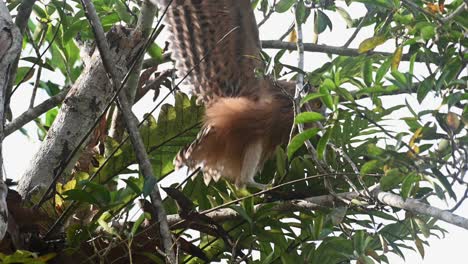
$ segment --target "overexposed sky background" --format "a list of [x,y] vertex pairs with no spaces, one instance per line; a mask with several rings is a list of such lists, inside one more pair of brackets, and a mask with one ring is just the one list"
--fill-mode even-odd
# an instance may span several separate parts
[[[464,229],[439,221],[440,226],[448,231],[446,237],[442,239],[432,236],[428,240],[430,246],[425,248],[426,257],[422,259],[418,252],[405,250],[406,261],[393,254],[388,255],[390,263],[439,264],[444,262],[452,264],[468,263],[468,231]],[[35,123],[31,122],[25,127],[29,133],[30,139],[19,132],[13,133],[4,140],[4,153],[6,176],[17,181],[28,165],[29,161],[39,147],[40,143],[37,139]],[[333,23],[333,31],[327,30],[319,36],[318,43],[334,46],[343,46],[355,29],[346,29],[346,24],[343,18],[336,13],[325,11]],[[293,21],[292,13],[287,12],[283,14],[274,14],[267,23],[260,28],[260,36],[261,40],[277,39],[286,31]],[[32,86],[24,83],[13,97],[11,104],[14,118],[28,109]],[[326,54],[316,53],[306,53],[305,62],[305,71],[312,71],[330,60]],[[406,97],[411,105],[417,111],[421,109],[435,109],[441,101],[434,98],[427,98],[420,106],[415,95]],[[344,1],[336,1],[338,5],[346,9],[353,19],[362,17],[366,11],[363,5],[354,3],[348,8]],[[155,104],[151,99],[151,94],[134,106],[135,113],[140,117],[151,109]],[[356,48],[363,39],[373,36],[373,27],[369,26],[362,29],[357,37],[349,47]],[[304,34],[304,42],[311,42],[313,31],[312,19],[309,17],[309,22],[303,26]],[[404,98],[400,96],[387,96],[384,101],[385,106],[400,104],[404,104]],[[295,52],[285,54],[282,61],[287,64],[295,65],[298,57]],[[57,77],[58,75],[44,69],[42,80],[52,79],[57,83],[64,82]],[[395,49],[393,41],[389,41],[383,45],[375,50],[393,52]],[[424,65],[416,64],[415,71],[415,76],[425,76],[427,71]],[[400,117],[410,116],[403,112],[399,112],[400,116],[396,116],[395,121],[390,122],[394,127],[403,126],[406,130],[406,125],[396,119]],[[468,218],[468,204],[464,203],[455,213]],[[454,203],[447,204],[436,199],[432,205],[442,208],[451,208]],[[36,101],[36,105],[49,97],[40,89]],[[454,189],[460,197],[465,190],[459,186]],[[163,33],[156,41],[163,43],[165,38]],[[401,72],[407,67],[407,63],[402,62],[400,68]],[[263,17],[257,12],[257,22]],[[274,54],[277,50],[267,50],[270,54]],[[413,243],[408,245],[414,247]]]

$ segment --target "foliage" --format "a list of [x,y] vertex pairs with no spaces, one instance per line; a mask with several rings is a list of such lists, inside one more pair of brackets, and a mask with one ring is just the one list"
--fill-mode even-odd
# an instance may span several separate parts
[[[182,223],[172,223],[173,234],[178,238],[182,263],[201,263],[205,261],[232,260],[245,254],[249,263],[347,263],[354,260],[358,263],[388,262],[386,254],[391,251],[404,258],[405,250],[410,248],[424,255],[427,237],[445,234],[434,218],[389,207],[360,195],[346,204],[310,209],[291,206],[279,210],[285,201],[330,194],[323,178],[328,179],[331,189],[337,193],[353,191],[351,184],[362,190],[377,184],[384,190],[400,195],[405,199],[463,201],[453,190],[456,184],[468,187],[463,177],[466,168],[468,111],[465,74],[467,41],[464,35],[468,26],[466,11],[444,20],[463,4],[463,0],[445,1],[347,0],[346,5],[362,3],[367,11],[364,17],[354,18],[340,5],[331,0],[254,0],[251,5],[265,16],[271,13],[293,13],[299,23],[313,22],[315,36],[330,31],[338,34],[330,15],[338,13],[350,28],[373,27],[374,36],[361,41],[358,47],[359,56],[330,56],[329,62],[314,70],[306,69],[306,80],[318,88],[302,98],[301,105],[318,98],[327,108],[327,117],[313,112],[304,112],[296,116],[295,122],[307,125],[320,121],[324,129],[310,128],[294,136],[289,145],[279,148],[257,178],[259,182],[281,185],[265,195],[249,195],[256,190],[238,191],[224,180],[205,186],[202,175],[189,178],[180,186],[180,175],[171,174],[173,170],[172,160],[180,148],[193,140],[198,132],[203,109],[181,92],[169,93],[176,103],[161,106],[158,119],[148,114],[140,129],[158,180],[169,178],[172,187],[178,187],[163,201],[167,214],[180,214]],[[72,213],[79,216],[81,221],[67,214],[63,223],[66,253],[86,252],[97,261],[99,251],[124,244],[127,250],[111,253],[128,258],[127,253],[145,257],[144,261],[162,262],[164,258],[153,248],[159,245],[157,232],[150,228],[157,223],[154,214],[142,207],[131,220],[138,199],[147,197],[149,184],[139,174],[131,144],[118,142],[108,136],[105,142],[105,152],[93,155],[97,163],[88,170],[76,172],[62,184],[57,184],[57,194],[48,211],[51,216],[60,215],[74,203]],[[29,54],[20,58],[22,62],[34,63],[34,67],[19,67],[15,84],[21,90],[20,84],[31,81],[38,67],[64,78],[63,85],[40,77],[38,87],[52,96],[77,79],[84,67],[80,58],[80,48],[93,40],[93,35],[79,1],[63,1],[53,0],[48,3],[37,2],[33,9],[34,17],[29,20],[30,37],[26,34],[23,41],[25,51],[34,45],[47,50],[42,58]],[[94,4],[105,29],[119,23],[134,26],[141,11],[137,1],[95,0]],[[274,76],[282,76],[284,71],[296,76],[296,69],[281,62],[286,53],[282,49],[275,54],[265,54],[265,60]],[[18,251],[12,255],[0,257],[4,263],[44,263],[32,254]],[[225,207],[234,210],[238,216],[212,220],[203,217],[206,211]],[[39,138],[43,138],[58,112],[55,107],[47,113],[45,119],[37,119]],[[315,147],[319,161],[329,168],[329,176],[320,173],[311,154],[304,145],[307,140]],[[146,54],[161,63],[165,50],[154,43]],[[389,42],[394,43],[394,52],[389,56],[370,52]],[[8,5],[11,11],[17,10],[20,0],[11,0]],[[149,250],[143,244],[146,234],[154,241]],[[387,96],[399,97],[396,105],[388,105]],[[388,121],[403,115],[397,128]],[[425,109],[416,108],[409,98],[415,98]],[[91,247],[89,242],[95,238],[100,246]]]

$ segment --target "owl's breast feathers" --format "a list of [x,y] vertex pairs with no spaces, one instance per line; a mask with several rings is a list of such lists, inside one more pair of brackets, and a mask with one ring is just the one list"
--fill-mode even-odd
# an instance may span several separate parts
[[[258,81],[256,89],[260,92],[253,96],[225,97],[219,97],[211,103],[207,105],[203,128],[198,137],[192,144],[180,151],[175,161],[176,167],[187,165],[191,170],[201,166],[206,184],[210,183],[211,179],[217,181],[221,176],[241,187],[248,185],[258,186],[253,179],[257,172],[262,168],[263,164],[271,155],[277,146],[287,142],[292,125],[293,117],[293,106],[289,95],[284,93],[291,85],[282,88],[269,80]],[[284,86],[287,82],[280,82]]]

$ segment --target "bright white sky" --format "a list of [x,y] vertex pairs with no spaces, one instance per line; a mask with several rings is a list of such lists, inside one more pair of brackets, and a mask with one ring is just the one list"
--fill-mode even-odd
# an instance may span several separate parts
[[[426,255],[423,260],[417,252],[405,250],[406,261],[393,254],[389,254],[390,263],[433,264],[447,263],[454,264],[468,263],[468,252],[467,248],[468,242],[468,231],[439,221],[439,225],[449,232],[443,240],[432,237],[428,239],[430,247],[425,247]],[[4,140],[4,153],[6,176],[18,181],[31,158],[39,146],[36,133],[36,126],[32,122],[25,126],[30,135],[29,139],[17,131]],[[333,32],[327,30],[319,36],[318,44],[325,44],[335,46],[343,46],[355,29],[347,29],[344,21],[339,15],[326,11],[333,23]],[[277,39],[284,33],[292,22],[292,17],[290,13],[272,15],[269,21],[260,28],[260,39]],[[13,98],[11,104],[14,117],[16,117],[27,109],[31,93],[31,86],[24,85]],[[305,70],[310,71],[319,67],[329,60],[327,54],[307,53],[305,59]],[[434,98],[428,98],[420,106],[414,96],[406,97],[416,111],[420,109],[434,109],[441,101]],[[343,1],[337,1],[337,5],[344,7],[349,13],[353,19],[361,17],[365,14],[365,8],[359,4],[353,4],[348,8]],[[140,117],[155,105],[149,97],[140,101],[134,108],[135,113]],[[364,27],[350,46],[356,48],[362,40],[373,35],[373,27]],[[304,26],[304,42],[312,42],[313,26],[309,18],[309,23]],[[285,54],[283,63],[295,65],[298,56],[294,52]],[[404,100],[400,97],[387,97],[384,103],[390,105],[403,104]],[[389,41],[376,50],[394,52],[394,45]],[[468,204],[464,203],[455,213],[468,217]],[[42,80],[53,79],[58,82],[57,75],[45,70]],[[433,205],[442,208],[450,208],[454,205],[452,201],[449,205],[439,201],[434,201]],[[421,65],[415,69],[415,75],[427,75],[427,70]],[[41,89],[36,100],[37,104],[48,97]],[[464,190],[456,188],[456,193],[461,196]],[[391,125],[400,126],[404,124],[396,121]],[[407,116],[405,112],[400,112],[400,117]],[[402,63],[400,71],[408,64]],[[164,35],[159,37],[158,41],[164,40]],[[257,20],[260,21],[261,15],[257,13]]]

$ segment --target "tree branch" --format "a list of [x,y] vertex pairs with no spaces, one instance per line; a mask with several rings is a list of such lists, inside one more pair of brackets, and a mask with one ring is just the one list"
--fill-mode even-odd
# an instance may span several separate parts
[[[138,129],[138,124],[137,120],[133,114],[127,97],[125,93],[119,92],[118,99],[131,141],[142,173],[148,183],[155,182],[150,195],[153,204],[157,211],[158,217],[160,224],[160,230],[166,255],[166,260],[170,263],[176,263],[175,255],[172,249],[172,240],[171,235],[167,221],[165,210],[163,206],[158,185],[142,139]],[[94,7],[90,0],[81,0],[86,16],[92,27],[95,37],[98,49],[101,56],[104,67],[115,90],[117,93],[122,80],[122,76],[114,66],[114,60],[109,51],[109,46],[105,38],[105,34],[98,16]]]
[[[387,192],[381,191],[379,187],[375,186],[371,190],[371,194],[374,199],[385,205],[406,210],[412,213],[426,215],[463,228],[468,230],[468,219],[441,209],[434,207],[411,198],[404,200],[400,196]],[[317,210],[334,206],[338,199],[332,195],[323,195],[303,199],[279,202],[276,206],[268,209],[270,210],[284,212],[292,212],[308,210]],[[205,214],[217,222],[222,222],[236,219],[241,217],[238,212],[230,208],[221,208]],[[168,223],[175,228],[181,228],[181,224],[186,221],[178,215],[168,215]],[[335,194],[338,198],[349,201],[363,195],[355,192],[347,192]],[[264,206],[270,203],[257,204],[254,208],[255,213]]]
[[69,87],[65,88],[57,94],[51,97],[33,108],[30,108],[23,113],[5,126],[5,137],[9,135],[22,127],[31,121],[37,118],[41,115],[60,104],[65,98],[69,90]]
[[461,4],[455,11],[443,18],[442,17],[442,22],[445,23],[449,22],[450,21],[456,17],[456,16],[460,14],[464,11],[467,11],[467,3],[465,2]]
[[[156,6],[148,0],[144,0],[142,4],[140,15],[137,23],[136,30],[142,34],[142,39],[146,41],[150,36],[151,32],[151,28],[156,14]],[[132,106],[135,101],[135,97],[138,85],[143,62],[143,55],[135,60],[135,66],[130,74],[123,90],[124,90],[128,101]],[[113,113],[111,125],[109,135],[117,141],[119,142],[122,140],[124,129],[122,122],[122,114],[120,110],[116,108]]]
[[[327,53],[346,56],[355,56],[364,55],[363,53],[359,53],[357,49],[332,46],[316,44],[308,43],[303,43],[304,47],[304,51],[310,52],[314,52]],[[261,43],[263,49],[284,49],[293,51],[297,50],[296,43],[291,42],[287,42],[276,40],[262,40]],[[365,54],[372,55],[393,56],[393,54],[388,52],[369,51]],[[401,57],[403,61],[409,61],[411,56],[410,54],[405,54]],[[421,62],[425,62],[422,58],[417,57],[416,61]]]

